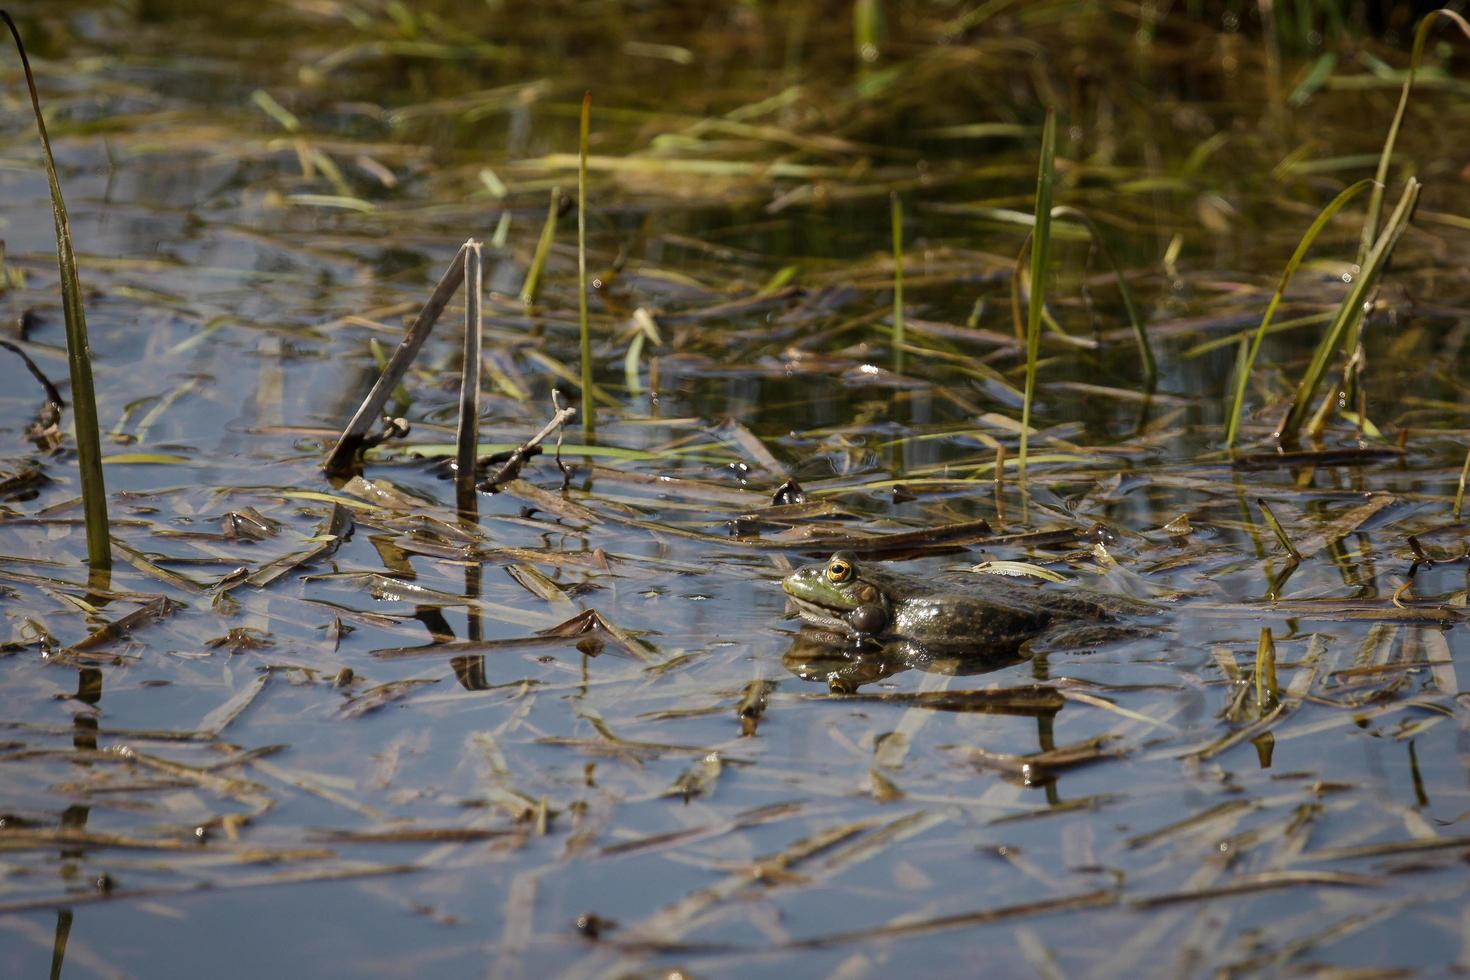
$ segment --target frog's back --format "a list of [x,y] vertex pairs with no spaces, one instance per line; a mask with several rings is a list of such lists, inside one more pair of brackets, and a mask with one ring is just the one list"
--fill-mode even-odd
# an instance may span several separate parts
[[942,579],[928,583],[929,587],[895,604],[893,632],[927,645],[997,650],[1016,648],[1046,630],[1070,623],[1112,623],[1122,617],[1143,616],[1155,611],[1146,602],[1082,589],[1055,590],[996,576],[972,577],[958,581]]
[[961,576],[950,574],[939,576],[932,584],[933,596],[952,595],[983,599],[999,605],[1040,608],[1054,619],[1088,619],[1107,621],[1128,617],[1141,617],[1156,613],[1157,609],[1147,602],[1129,597],[1072,586],[1050,588],[1039,583],[1002,575],[968,573]]

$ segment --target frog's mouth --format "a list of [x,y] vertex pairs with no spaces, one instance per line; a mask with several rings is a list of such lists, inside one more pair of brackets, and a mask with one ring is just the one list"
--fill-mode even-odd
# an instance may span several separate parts
[[788,599],[788,612],[794,611],[809,621],[825,627],[846,630],[846,624],[842,617],[851,610],[841,607],[822,603],[808,596],[799,594],[784,582],[783,587]]

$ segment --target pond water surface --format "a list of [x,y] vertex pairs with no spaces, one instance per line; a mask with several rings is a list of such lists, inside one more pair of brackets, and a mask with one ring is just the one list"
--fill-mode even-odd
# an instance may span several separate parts
[[[43,396],[17,358],[0,358],[0,972],[7,976],[664,975],[1196,975],[1368,968],[1439,973],[1470,965],[1470,710],[1456,678],[1466,658],[1467,529],[1453,509],[1470,426],[1465,370],[1470,303],[1465,71],[1437,41],[1407,114],[1387,197],[1415,173],[1425,190],[1363,327],[1362,398],[1330,406],[1321,438],[1282,456],[1269,438],[1355,268],[1362,198],[1331,223],[1294,282],[1250,379],[1239,456],[1223,452],[1234,365],[1298,239],[1337,191],[1372,173],[1404,78],[1407,37],[1265,36],[1256,22],[1083,3],[898,4],[858,54],[852,4],[409,3],[297,0],[226,6],[75,1],[15,4],[50,123],[86,289],[116,555],[110,591],[88,589],[74,455],[36,447],[26,433]],[[1094,648],[937,658],[855,655],[788,618],[779,579],[841,547],[932,580],[992,560],[1027,561],[1082,587],[1158,602],[1149,632]],[[595,436],[568,424],[557,469],[551,448],[468,518],[434,460],[453,451],[464,306],[455,299],[391,405],[412,432],[371,451],[356,480],[328,479],[320,462],[413,316],[466,237],[485,241],[483,451],[523,443],[577,390],[576,116],[593,92],[587,255],[597,395]],[[53,380],[67,377],[49,201],[17,60],[7,55],[0,129],[1,338],[19,344]],[[1025,358],[1014,337],[1011,283],[1032,207],[1044,106],[1059,111],[1057,199],[1091,215],[1125,271],[1161,365],[1148,391],[1116,281],[1080,223],[1058,229],[1025,485],[1016,468]],[[904,359],[895,360],[890,194],[904,204]],[[556,189],[565,201],[534,305],[519,299]],[[1256,668],[1269,629],[1275,671]]]

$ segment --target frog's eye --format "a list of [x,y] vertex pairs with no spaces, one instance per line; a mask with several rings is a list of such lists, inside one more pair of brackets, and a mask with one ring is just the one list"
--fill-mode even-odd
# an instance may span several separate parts
[[829,581],[835,584],[840,584],[850,581],[854,574],[854,568],[851,562],[843,558],[833,558],[829,563],[826,570],[826,575]]

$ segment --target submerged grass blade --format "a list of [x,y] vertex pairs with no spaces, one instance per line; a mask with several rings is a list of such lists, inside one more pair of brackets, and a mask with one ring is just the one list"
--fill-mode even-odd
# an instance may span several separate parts
[[901,200],[896,191],[890,194],[893,256],[894,264],[893,333],[894,371],[902,374],[904,367],[904,353],[905,333],[903,299],[903,213]]
[[581,371],[581,391],[584,438],[590,442],[595,434],[595,406],[593,400],[593,380],[591,343],[589,321],[586,262],[586,217],[587,165],[590,125],[590,111],[592,95],[590,91],[584,94],[581,107],[579,139],[578,196],[578,240],[577,244],[578,264],[579,326]]
[[1286,290],[1308,251],[1322,230],[1337,212],[1362,190],[1374,186],[1374,181],[1365,178],[1343,190],[1321,211],[1303,236],[1284,269],[1261,322],[1253,337],[1242,367],[1236,372],[1233,399],[1228,418],[1226,449],[1233,449],[1238,435],[1243,403],[1249,375],[1274,314]]
[[1024,395],[1018,457],[1018,482],[1025,485],[1029,430],[1034,398],[1036,368],[1045,295],[1046,273],[1050,258],[1052,195],[1053,191],[1056,118],[1054,109],[1048,109],[1043,129],[1038,173],[1031,254],[1031,286],[1027,312],[1026,365]]
[[1340,305],[1333,320],[1316,349],[1296,392],[1292,406],[1276,432],[1277,439],[1284,442],[1292,438],[1299,427],[1336,351],[1351,328],[1362,320],[1367,293],[1377,281],[1412,215],[1422,185],[1412,177],[1407,180],[1403,195],[1359,272],[1355,281]]
[[1359,252],[1359,264],[1363,266],[1377,239],[1378,226],[1383,206],[1383,200],[1391,159],[1429,31],[1437,16],[1443,16],[1457,25],[1466,37],[1470,39],[1470,24],[1459,14],[1447,8],[1428,12],[1420,21],[1415,33],[1408,70],[1397,107],[1383,147],[1375,174],[1377,185],[1370,196],[1367,217],[1363,228]]
[[111,567],[111,553],[105,484],[102,471],[99,428],[82,294],[66,209],[32,70],[16,25],[7,12],[0,10],[0,14],[14,39],[21,61],[38,132],[52,204],[72,395],[75,434],[87,537],[88,563],[95,573],[107,573]]

